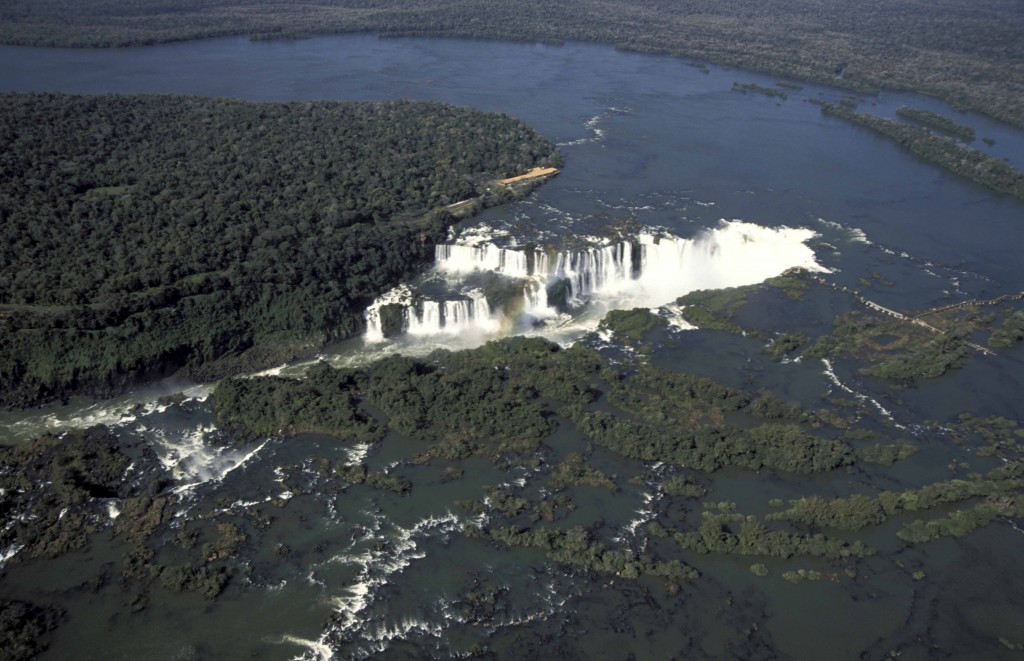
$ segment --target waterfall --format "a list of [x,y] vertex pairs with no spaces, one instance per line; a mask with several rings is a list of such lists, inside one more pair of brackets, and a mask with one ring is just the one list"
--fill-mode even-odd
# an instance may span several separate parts
[[551,311],[548,301],[547,289],[546,282],[542,282],[535,279],[527,284],[524,288],[523,296],[526,303],[525,312],[537,318],[542,318],[550,315]]
[[391,330],[412,336],[423,336],[443,334],[456,335],[471,331],[494,332],[499,329],[500,321],[492,312],[483,292],[472,290],[455,299],[433,300],[415,296],[410,287],[401,285],[375,300],[364,314],[367,326],[364,338],[370,342],[382,342],[389,333],[384,321],[385,307],[396,306],[401,309],[401,328]]
[[435,267],[441,271],[451,273],[466,273],[476,271],[488,271],[512,277],[529,277],[531,273],[529,263],[534,256],[525,251],[500,248],[492,244],[473,245],[441,244],[435,247]]
[[812,230],[785,227],[769,228],[746,222],[723,220],[719,226],[689,239],[647,232],[608,245],[554,252],[529,248],[503,248],[490,243],[437,245],[435,252],[435,272],[444,276],[455,293],[436,300],[415,295],[405,284],[377,299],[366,311],[367,341],[380,341],[386,336],[381,310],[390,305],[401,309],[401,331],[409,335],[461,334],[469,331],[496,332],[502,327],[503,310],[491,310],[483,290],[460,291],[463,280],[474,274],[492,274],[525,281],[518,300],[505,305],[532,322],[556,317],[562,307],[574,308],[599,299],[607,308],[658,307],[672,303],[676,298],[698,289],[717,289],[758,283],[794,267],[824,272],[806,242],[815,235]]
[[584,303],[596,294],[617,292],[630,284],[635,278],[633,254],[636,247],[632,241],[625,241],[605,247],[560,253],[552,276],[556,279],[568,279],[570,286],[567,303],[574,304]]

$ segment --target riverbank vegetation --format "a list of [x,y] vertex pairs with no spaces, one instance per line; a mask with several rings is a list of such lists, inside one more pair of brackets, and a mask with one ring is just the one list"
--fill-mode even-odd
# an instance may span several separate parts
[[685,321],[700,328],[718,330],[733,333],[739,333],[744,330],[734,322],[732,318],[736,310],[746,304],[750,288],[740,287],[712,290],[700,290],[689,293],[677,299],[676,304],[682,307],[682,315]]
[[[756,394],[723,386],[705,378],[640,365],[630,374],[619,372],[592,350],[577,345],[565,351],[541,339],[510,338],[472,351],[437,354],[431,361],[394,356],[380,360],[365,370],[336,370],[321,364],[306,381],[271,377],[222,381],[212,395],[217,416],[236,430],[253,435],[283,431],[316,431],[365,442],[384,432],[358,410],[363,402],[387,417],[386,428],[426,443],[433,455],[454,460],[481,453],[494,457],[534,452],[556,428],[555,416],[563,417],[594,442],[627,458],[670,463],[708,472],[731,466],[755,470],[765,468],[800,473],[831,470],[852,463],[854,455],[845,443],[813,434],[811,413],[764,393]],[[555,489],[577,480],[600,483],[600,475],[567,466]],[[615,409],[591,406],[603,398]],[[732,425],[725,418],[738,416]]]
[[695,579],[700,575],[696,570],[678,560],[659,561],[646,554],[637,554],[627,550],[611,550],[595,539],[585,528],[579,527],[568,530],[562,530],[540,527],[529,530],[491,527],[486,530],[470,529],[469,535],[502,543],[508,546],[541,549],[554,561],[590,571],[633,579],[643,576],[659,577],[676,586],[681,582]]
[[909,385],[920,383],[922,379],[932,379],[964,366],[971,356],[983,354],[984,348],[972,340],[985,341],[978,337],[988,335],[987,345],[1011,350],[1018,341],[1021,312],[1006,304],[990,312],[982,301],[978,304],[957,305],[909,318],[899,319],[870,310],[853,312],[837,317],[833,331],[821,337],[803,354],[812,357],[854,356],[870,363],[861,370],[864,374],[884,379],[896,384]]
[[108,519],[105,503],[107,499],[125,499],[143,495],[123,479],[132,460],[119,449],[115,438],[104,427],[70,432],[62,437],[45,435],[28,444],[0,447],[0,488],[2,513],[17,511],[25,515],[7,521],[0,535],[0,549],[17,548],[19,559],[51,558],[86,547],[89,535],[102,528]]
[[[822,472],[853,464],[856,456],[848,446],[821,433],[825,426],[814,414],[764,393],[752,393],[720,385],[709,379],[658,369],[640,362],[623,371],[581,344],[565,350],[541,339],[511,338],[465,352],[440,352],[425,360],[391,356],[359,370],[338,370],[319,364],[305,381],[268,377],[222,381],[212,395],[215,412],[242,442],[256,434],[269,432],[322,431],[347,441],[371,441],[393,431],[423,446],[412,463],[458,462],[479,454],[491,458],[498,466],[525,465],[546,473],[546,495],[518,495],[504,488],[487,490],[485,499],[460,503],[473,514],[489,514],[490,522],[471,531],[473,536],[510,546],[542,549],[552,559],[598,572],[630,577],[653,574],[673,585],[696,574],[666,553],[645,556],[610,547],[586,528],[573,530],[533,528],[539,521],[556,522],[577,508],[572,499],[576,489],[599,488],[619,493],[617,480],[590,464],[586,449],[592,442],[628,459],[665,463],[681,470],[709,472],[728,467],[796,473]],[[757,527],[756,540],[746,525],[733,536],[725,520],[712,522],[720,530],[711,546],[705,525],[697,531],[682,529],[673,533],[682,548],[698,552],[737,553],[783,557],[806,555],[835,559],[863,556],[871,551],[860,544]],[[665,496],[683,501],[703,498],[708,490],[682,473],[659,482]],[[556,460],[546,442],[552,433],[570,424],[588,443]],[[399,491],[415,490],[415,483],[400,485]],[[332,430],[324,421],[336,421]]]
[[0,405],[30,405],[76,393],[109,394],[138,379],[163,375],[185,366],[194,378],[205,379],[281,361],[361,330],[361,311],[374,297],[421,270],[454,219],[444,207],[473,197],[486,207],[516,195],[493,181],[559,159],[552,144],[511,117],[432,103],[247,103],[230,100],[159,96],[86,97],[51,94],[0,94],[0,269],[8,276],[0,280]]
[[668,324],[664,319],[656,315],[646,308],[636,308],[629,310],[610,310],[601,321],[599,327],[600,331],[613,331],[619,340],[626,344],[634,344],[640,342],[645,335],[656,328],[664,327]]
[[[439,351],[421,359],[392,355],[363,367],[337,369],[320,362],[299,379],[268,376],[222,380],[211,396],[218,429],[204,438],[205,456],[223,455],[225,467],[245,463],[250,476],[215,477],[205,486],[191,485],[143,432],[114,433],[99,427],[0,448],[0,548],[9,553],[4,576],[36,571],[73,553],[98,559],[74,581],[74,590],[121,599],[124,612],[140,612],[162,589],[202,603],[262,585],[280,564],[292,571],[358,543],[335,534],[295,535],[294,524],[336,515],[339,502],[407,508],[417,497],[447,515],[443,545],[457,531],[490,560],[508,553],[529,563],[542,556],[596,582],[626,579],[661,583],[670,596],[722,563],[738,563],[765,580],[858,582],[891,560],[904,576],[905,547],[970,534],[979,528],[1023,516],[1024,463],[1019,454],[1021,427],[1017,421],[962,416],[921,429],[1005,460],[1000,464],[979,455],[976,474],[956,455],[947,475],[933,465],[904,486],[898,472],[879,474],[918,451],[914,443],[886,437],[868,411],[838,426],[826,405],[814,412],[769,394],[724,385],[711,379],[652,366],[641,352],[609,359],[583,341],[567,349],[542,339],[515,337],[460,352]],[[20,589],[3,602],[0,611],[42,635],[61,623],[61,598]],[[617,321],[644,329],[644,316],[626,312]],[[373,553],[389,553],[390,544],[367,540]],[[212,497],[194,498],[191,487],[211,488]],[[757,488],[736,490],[740,472]]]
[[[243,442],[253,434],[274,429],[326,431],[348,442],[373,440],[362,432],[373,411],[376,437],[395,432],[424,448],[412,464],[459,462],[478,454],[489,457],[499,466],[523,465],[546,475],[545,488],[536,494],[509,486],[487,489],[485,498],[457,503],[474,515],[488,514],[488,523],[470,526],[469,535],[509,546],[541,549],[555,561],[624,577],[660,576],[670,585],[697,575],[666,548],[642,555],[612,547],[589,527],[568,529],[535,527],[540,522],[557,523],[577,508],[572,499],[577,490],[599,488],[619,494],[622,484],[590,463],[591,447],[601,446],[625,458],[674,467],[675,471],[713,471],[728,467],[796,473],[821,472],[852,465],[858,457],[847,444],[828,436],[829,426],[815,414],[764,393],[752,393],[703,378],[656,368],[641,361],[618,368],[581,343],[565,350],[544,340],[517,337],[489,343],[479,349],[452,353],[441,351],[424,360],[393,356],[356,370],[317,366],[305,380],[264,377],[223,381],[213,393],[214,410]],[[840,561],[874,554],[866,544],[770,528],[755,519],[726,510],[704,513],[698,523],[650,523],[653,537],[670,538],[686,551],[779,557],[808,556]],[[704,498],[708,489],[683,472],[654,483],[664,496],[682,503]],[[560,457],[548,445],[549,436],[570,424],[585,442]],[[326,430],[325,418],[341,421],[333,431]],[[343,413],[331,417],[332,402],[340,402]],[[908,456],[913,449],[900,448],[896,458]],[[638,477],[629,484],[643,484],[647,478]],[[400,491],[417,488],[405,483]]]
[[[1020,310],[1020,295],[1005,295],[989,300],[972,300],[920,312],[888,314],[864,297],[862,292],[832,285],[820,277],[798,270],[760,284],[720,290],[693,292],[676,300],[684,319],[702,329],[724,332],[767,340],[764,352],[776,360],[804,358],[825,359],[852,358],[861,363],[860,373],[890,382],[897,387],[913,386],[963,367],[973,355],[995,355],[979,342],[993,348],[1012,349],[1024,338],[1024,311]],[[763,305],[773,288],[798,301],[819,285],[826,286],[854,299],[858,308],[836,316],[829,331],[812,334],[806,329],[797,330],[781,326],[770,330],[738,322],[739,317],[752,318],[744,309],[751,305]],[[874,286],[869,280],[864,286]]]
[[24,601],[0,599],[0,642],[3,646],[5,657],[11,661],[26,661],[36,658],[47,649],[51,632],[58,627],[65,615],[60,607],[41,607]]
[[331,33],[368,32],[392,36],[463,37],[553,43],[576,41],[604,43],[639,52],[681,56],[788,77],[862,90],[885,88],[912,90],[940,97],[953,103],[1024,127],[1024,86],[1017,71],[1024,59],[1020,36],[1024,31],[1024,16],[1005,2],[982,0],[967,5],[951,0],[930,3],[926,12],[909,0],[843,3],[832,0],[806,0],[797,3],[726,0],[711,5],[693,0],[671,4],[656,0],[586,0],[566,6],[533,0],[509,4],[492,0],[447,1],[413,6],[393,0],[374,0],[341,4],[329,1],[263,0],[242,7],[226,0],[177,4],[174,8],[144,8],[127,0],[42,0],[0,8],[0,39],[3,43],[57,46],[126,46],[243,34],[258,39],[291,39]]
[[921,158],[944,168],[971,181],[1024,200],[1024,175],[1004,161],[992,157],[981,151],[967,148],[950,138],[936,135],[926,129],[858,112],[842,104],[820,103],[823,113],[869,129],[892,140]]
[[825,358],[847,355],[865,359],[869,364],[861,369],[862,373],[899,384],[914,384],[923,379],[938,378],[950,370],[959,368],[965,364],[970,350],[966,343],[969,337],[964,329],[955,329],[950,332],[936,334],[910,322],[870,313],[855,312],[839,317],[831,334],[820,337],[814,346],[807,350],[806,357]]
[[751,92],[770,97],[776,97],[785,100],[789,97],[784,90],[766,87],[753,83],[743,84],[737,83],[733,83],[732,90],[746,94],[746,93]]
[[1011,349],[1020,342],[1024,340],[1024,311],[1019,310],[1006,313],[1001,322],[994,329],[988,340],[988,345],[995,349]]
[[973,128],[959,124],[946,117],[926,110],[904,106],[897,109],[897,115],[934,129],[948,133],[968,142],[975,140],[976,134]]
[[[846,498],[826,499],[816,496],[807,497],[791,501],[788,509],[767,515],[769,521],[786,521],[806,527],[856,531],[866,527],[880,525],[891,517],[910,512],[918,512],[939,508],[947,504],[980,498],[994,504],[1019,493],[1024,483],[1017,475],[1021,474],[1022,465],[1018,463],[1001,467],[985,478],[978,476],[972,479],[954,479],[900,492],[883,491],[873,496],[859,494]],[[1013,509],[1004,507],[1006,515],[1012,515]]]
[[702,553],[789,558],[796,556],[820,557],[832,560],[868,557],[875,554],[875,550],[859,540],[851,543],[817,534],[796,534],[768,528],[755,517],[736,513],[718,513],[705,511],[698,530],[674,533],[673,538],[682,548]]

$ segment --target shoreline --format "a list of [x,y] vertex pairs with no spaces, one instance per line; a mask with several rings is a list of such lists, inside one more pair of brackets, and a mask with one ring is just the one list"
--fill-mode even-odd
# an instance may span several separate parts
[[[730,11],[739,15],[751,9],[741,0],[733,0],[714,14],[685,14],[654,7],[635,8],[643,17],[637,21],[625,8],[612,3],[603,14],[583,17],[552,10],[550,17],[532,6],[522,7],[512,20],[485,3],[459,8],[467,14],[459,23],[448,23],[450,8],[441,7],[408,12],[384,2],[370,12],[344,13],[321,7],[315,24],[298,8],[286,7],[266,16],[228,14],[214,27],[199,14],[145,17],[125,28],[116,6],[103,23],[74,7],[59,25],[42,13],[0,29],[0,44],[55,48],[120,48],[235,37],[267,41],[293,41],[324,36],[368,34],[383,38],[446,38],[541,44],[583,43],[604,45],[628,52],[687,59],[866,93],[879,90],[910,91],[942,99],[957,108],[976,111],[1017,128],[1024,128],[1023,90],[1008,88],[1015,61],[996,59],[944,43],[931,35],[936,23],[958,18],[953,9],[925,18],[887,6],[871,27],[855,31],[844,26],[862,15],[852,8],[831,17],[826,7],[805,26],[806,17],[781,13],[741,29],[729,23]],[[994,17],[965,27],[998,42],[1017,19],[1012,13],[993,10]],[[831,30],[844,37],[840,44],[821,36]],[[897,37],[886,22],[899,25],[902,32]],[[444,27],[467,24],[466,17],[472,18],[473,27]],[[908,49],[906,38],[918,43]]]

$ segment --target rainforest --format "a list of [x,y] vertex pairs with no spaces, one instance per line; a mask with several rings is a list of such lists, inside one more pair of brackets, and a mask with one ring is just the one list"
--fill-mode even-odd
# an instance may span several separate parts
[[8,405],[33,405],[77,393],[112,394],[135,382],[187,368],[199,379],[273,364],[358,332],[363,307],[385,289],[419,270],[459,213],[516,197],[516,190],[495,182],[558,158],[553,145],[511,118],[432,104],[406,102],[266,104],[165,96],[101,97],[8,94],[1,96],[5,162],[2,190],[3,239],[2,330],[1,401]]
[[[1021,653],[1022,592],[1024,283],[1018,263],[1024,220],[1019,181],[1024,141],[1015,102],[1016,18],[994,5],[856,8],[820,3],[541,6],[252,3],[248,8],[185,4],[173,11],[114,2],[98,7],[52,1],[0,10],[0,73],[0,588],[0,638],[12,659],[259,658],[1014,658]],[[538,167],[548,174],[506,183]]]

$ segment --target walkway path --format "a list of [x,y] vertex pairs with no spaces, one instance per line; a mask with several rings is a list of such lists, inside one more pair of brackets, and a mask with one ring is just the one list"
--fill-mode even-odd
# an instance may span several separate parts
[[[993,299],[982,300],[976,299],[933,308],[913,315],[909,315],[887,308],[865,298],[857,291],[841,286],[830,283],[821,276],[816,274],[808,274],[814,279],[821,284],[850,295],[860,303],[873,310],[900,320],[906,321],[925,328],[937,334],[946,332],[926,322],[921,317],[947,310],[958,308],[995,305],[1014,300],[1024,300],[1024,292],[1004,295]],[[986,355],[993,356],[998,355],[993,351],[985,347],[972,342],[966,342],[966,345]]]

